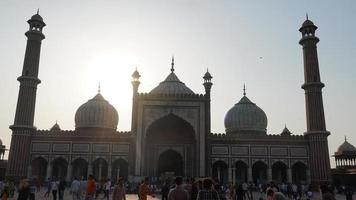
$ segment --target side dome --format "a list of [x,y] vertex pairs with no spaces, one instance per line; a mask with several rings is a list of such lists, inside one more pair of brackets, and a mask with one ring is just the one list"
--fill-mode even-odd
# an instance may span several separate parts
[[343,144],[341,144],[338,148],[336,153],[335,151],[335,155],[348,155],[353,154],[351,155],[356,155],[356,147],[351,144],[347,141],[346,137],[345,136],[345,140]]
[[116,130],[118,123],[119,118],[116,109],[106,100],[103,97],[99,92],[95,97],[89,100],[78,108],[75,115],[75,128],[103,128],[112,129]]
[[252,102],[244,95],[239,102],[232,107],[227,113],[225,117],[224,123],[225,125],[226,133],[266,133],[267,123],[267,117],[264,111],[260,108],[254,103]]

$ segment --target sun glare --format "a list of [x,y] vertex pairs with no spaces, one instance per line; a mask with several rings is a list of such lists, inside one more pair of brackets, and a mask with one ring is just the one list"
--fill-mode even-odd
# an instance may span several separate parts
[[118,111],[120,115],[132,112],[131,111],[132,99],[132,93],[131,76],[135,68],[139,64],[138,59],[132,56],[119,53],[105,53],[97,56],[90,60],[88,64],[88,77],[91,81],[90,85],[95,84],[98,86],[100,82],[100,91],[104,98],[110,102]]

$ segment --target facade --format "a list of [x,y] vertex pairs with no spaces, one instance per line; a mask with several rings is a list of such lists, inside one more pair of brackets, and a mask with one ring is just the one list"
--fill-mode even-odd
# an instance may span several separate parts
[[7,175],[13,177],[36,177],[42,179],[57,177],[70,180],[74,177],[86,177],[91,173],[98,179],[124,177],[131,181],[139,181],[145,176],[151,176],[154,181],[168,176],[201,177],[209,176],[223,183],[248,182],[265,183],[270,181],[319,184],[330,180],[330,168],[327,139],[330,132],[326,131],[321,91],[324,86],[320,79],[316,45],[319,40],[315,35],[316,26],[308,18],[299,30],[303,34],[300,43],[303,47],[305,79],[302,87],[305,91],[307,131],[302,135],[294,135],[285,127],[281,133],[273,135],[267,134],[267,116],[262,109],[249,100],[244,89],[243,97],[227,112],[225,119],[226,133],[211,133],[210,93],[212,86],[212,75],[207,71],[203,77],[204,94],[196,94],[179,79],[174,72],[174,59],[172,59],[171,70],[166,79],[148,93],[139,93],[140,75],[137,70],[132,74],[133,96],[131,130],[127,132],[116,131],[119,117],[116,109],[98,92],[94,97],[79,107],[75,115],[75,130],[62,130],[57,123],[49,130],[38,130],[33,126],[37,86],[40,82],[38,75],[41,41],[45,38],[42,31],[45,24],[41,16],[35,14],[28,22],[31,28],[25,33],[28,39],[22,75],[18,79],[20,87],[14,125],[10,126],[12,134]]

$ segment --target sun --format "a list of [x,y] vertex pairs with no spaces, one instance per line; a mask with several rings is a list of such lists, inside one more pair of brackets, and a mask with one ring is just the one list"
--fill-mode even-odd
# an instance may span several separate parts
[[[91,84],[90,85],[97,84],[96,88],[100,83],[100,92],[106,100],[107,100],[117,109],[120,116],[126,116],[124,117],[120,117],[120,121],[125,119],[127,114],[128,116],[131,112],[132,102],[132,87],[131,82],[132,78],[131,76],[135,69],[140,63],[139,63],[137,58],[133,56],[121,53],[103,53],[96,56],[89,60],[87,67]],[[119,127],[121,123],[123,123],[119,122]],[[131,118],[127,117],[129,119]]]

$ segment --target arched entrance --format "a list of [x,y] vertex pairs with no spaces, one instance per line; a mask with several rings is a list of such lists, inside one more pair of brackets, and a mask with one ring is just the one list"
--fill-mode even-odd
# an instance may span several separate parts
[[287,165],[282,162],[278,161],[272,165],[272,180],[276,183],[282,183],[287,181]]
[[38,157],[33,160],[32,159],[31,166],[31,173],[32,177],[38,178],[38,179],[42,181],[46,180],[47,165],[47,161],[42,157]]
[[253,181],[257,184],[262,183],[266,183],[268,182],[267,177],[267,168],[268,168],[266,164],[265,163],[261,161],[258,161],[253,164],[252,171]]
[[292,167],[292,177],[293,183],[300,184],[306,184],[307,182],[307,167],[304,163],[300,162],[296,162]]
[[52,172],[52,176],[58,179],[65,179],[67,174],[67,169],[68,163],[64,158],[60,157],[58,157],[52,161],[52,167],[53,165]]
[[160,155],[158,161],[157,175],[160,176],[170,175],[175,176],[183,176],[184,174],[184,170],[183,159],[181,155],[175,151],[173,150],[167,150]]
[[222,184],[228,182],[228,168],[227,164],[223,161],[219,160],[214,163],[212,167],[212,173],[213,179],[217,181]]
[[236,179],[237,183],[245,183],[243,182],[247,183],[247,164],[242,161],[237,161],[235,164],[236,172],[235,177],[235,181]]
[[72,166],[72,173],[73,177],[75,177],[79,179],[83,179],[87,178],[88,162],[82,158],[77,158],[77,159],[73,161]]
[[122,159],[118,159],[114,161],[112,167],[112,177],[111,177],[113,181],[117,182],[117,178],[119,177],[123,177],[126,181],[128,177],[128,164],[126,160]]
[[144,164],[145,175],[158,178],[162,173],[171,171],[180,176],[193,176],[196,170],[195,168],[197,160],[196,157],[195,136],[195,132],[192,126],[185,120],[171,113],[155,121],[148,127],[146,135],[146,145],[144,154],[145,156],[145,166]]
[[108,178],[108,165],[107,161],[102,158],[99,158],[94,161],[93,162],[93,175],[97,181],[101,181],[106,178]]

